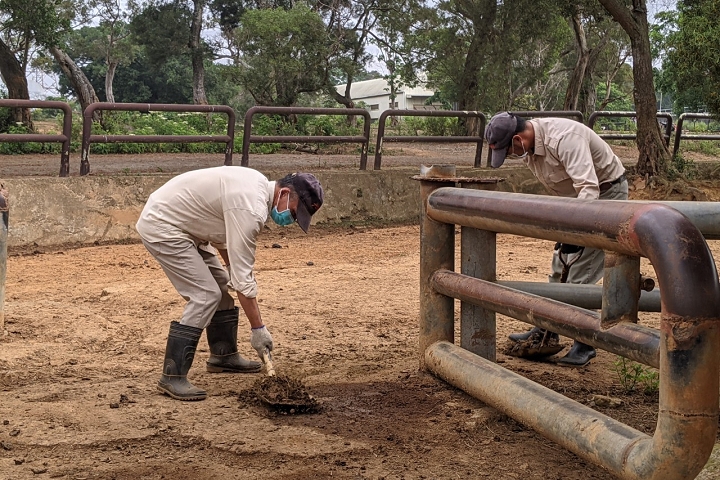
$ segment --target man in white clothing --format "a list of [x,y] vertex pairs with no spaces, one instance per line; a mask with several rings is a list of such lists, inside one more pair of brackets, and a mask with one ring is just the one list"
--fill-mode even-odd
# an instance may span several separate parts
[[[508,112],[503,112],[493,116],[484,134],[492,151],[491,165],[495,168],[501,167],[507,157],[521,158],[527,166],[551,194],[571,198],[613,200],[626,200],[628,196],[628,186],[623,165],[607,143],[590,128],[579,122],[563,118],[540,118],[527,121]],[[559,243],[555,245],[549,282],[596,284],[603,277],[604,261],[604,251],[592,248]],[[596,356],[595,348],[576,340],[569,352],[556,362],[561,365],[575,367],[583,366]],[[536,327],[528,332],[509,335],[512,341],[524,342],[540,336],[543,344],[554,341],[557,345],[557,333],[543,331]]]
[[[323,190],[316,177],[308,173],[293,173],[277,181],[270,181],[258,171],[244,167],[224,166],[191,171],[175,177],[150,195],[136,226],[145,247],[162,267],[169,280],[187,302],[180,322],[171,322],[162,376],[157,385],[160,391],[178,400],[204,400],[207,395],[205,391],[192,385],[187,378],[201,333],[205,328],[211,355],[206,365],[209,372],[259,372],[263,364],[242,358],[237,352],[237,335],[239,311],[230,292],[234,291],[251,327],[250,342],[260,357],[273,350],[273,340],[261,317],[257,301],[257,285],[254,275],[256,240],[269,214],[277,224],[286,226],[296,222],[307,233],[312,216],[323,204]],[[217,252],[222,257],[225,267],[218,261]]]

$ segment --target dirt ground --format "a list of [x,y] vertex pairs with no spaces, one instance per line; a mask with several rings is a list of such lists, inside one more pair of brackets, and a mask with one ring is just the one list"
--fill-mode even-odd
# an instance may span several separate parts
[[[6,334],[0,333],[0,480],[18,480],[42,478],[123,480],[146,479],[467,479],[580,480],[614,478],[601,468],[588,463],[490,407],[418,369],[418,330],[419,226],[409,225],[380,228],[370,226],[318,227],[305,236],[297,227],[268,229],[260,235],[256,269],[262,315],[275,339],[275,370],[301,379],[322,407],[319,413],[286,416],[269,410],[251,395],[252,386],[263,374],[240,375],[207,373],[204,366],[209,354],[204,334],[189,377],[209,393],[207,401],[178,402],[160,394],[155,387],[161,368],[169,322],[180,318],[184,303],[142,245],[112,245],[10,256],[6,289]],[[654,432],[658,405],[657,393],[625,392],[615,370],[616,355],[601,351],[588,367],[573,369],[497,355],[504,366],[587,405],[596,394],[621,400],[621,405],[592,407],[647,434]],[[497,255],[499,280],[546,281],[552,243],[500,234]],[[498,315],[499,347],[508,333],[525,330],[526,324]],[[242,354],[254,359],[243,317],[238,342]],[[657,327],[658,314],[642,314],[641,323]],[[643,274],[654,276],[652,268],[644,261]],[[707,198],[716,200],[715,190],[707,190]],[[719,246],[710,242],[716,259]]]

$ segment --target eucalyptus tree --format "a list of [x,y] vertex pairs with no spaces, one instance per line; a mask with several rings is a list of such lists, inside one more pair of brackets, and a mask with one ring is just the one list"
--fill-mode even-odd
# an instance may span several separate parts
[[116,71],[120,64],[129,64],[137,53],[138,48],[132,38],[128,23],[129,19],[129,11],[125,3],[118,0],[89,0],[89,7],[99,24],[97,28],[83,27],[87,34],[79,36],[86,41],[83,47],[92,58],[101,58],[105,64],[105,79],[104,86],[106,101],[114,104],[113,83]]
[[636,141],[639,153],[636,169],[637,173],[650,177],[664,174],[670,159],[670,153],[665,143],[657,121],[656,98],[653,75],[652,54],[650,40],[650,29],[647,14],[646,0],[598,0],[620,25],[630,38],[632,54],[634,91],[633,98],[637,115],[637,134]]

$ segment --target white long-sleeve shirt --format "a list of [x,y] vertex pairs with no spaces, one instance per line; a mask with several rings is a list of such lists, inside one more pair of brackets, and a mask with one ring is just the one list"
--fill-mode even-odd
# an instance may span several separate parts
[[525,163],[542,184],[552,193],[559,196],[593,199],[599,198],[600,193],[599,184],[616,180],[625,172],[623,165],[607,143],[590,128],[579,122],[570,119],[553,117],[533,119],[529,121],[533,126],[535,133],[534,152],[526,156]]
[[137,231],[144,240],[152,243],[165,241],[169,239],[187,239],[206,250],[208,244],[228,251],[230,280],[228,287],[249,298],[257,296],[257,284],[253,272],[255,260],[256,240],[267,218],[275,188],[275,182],[269,180],[258,171],[248,168],[233,166],[222,166],[192,171],[176,176],[150,195],[136,225]]

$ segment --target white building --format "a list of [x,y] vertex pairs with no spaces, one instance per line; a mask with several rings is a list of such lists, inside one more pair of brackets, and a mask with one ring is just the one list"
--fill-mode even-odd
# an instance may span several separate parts
[[[351,84],[350,95],[352,101],[356,103],[362,101],[368,109],[373,120],[377,120],[384,111],[391,108],[390,101],[390,88],[386,79],[374,79],[365,81],[355,82]],[[432,106],[426,106],[425,103],[435,92],[427,89],[423,85],[415,87],[400,86],[396,92],[395,105],[395,109],[419,110],[426,109],[432,109]],[[335,87],[341,96],[345,94],[346,85],[342,84]]]

